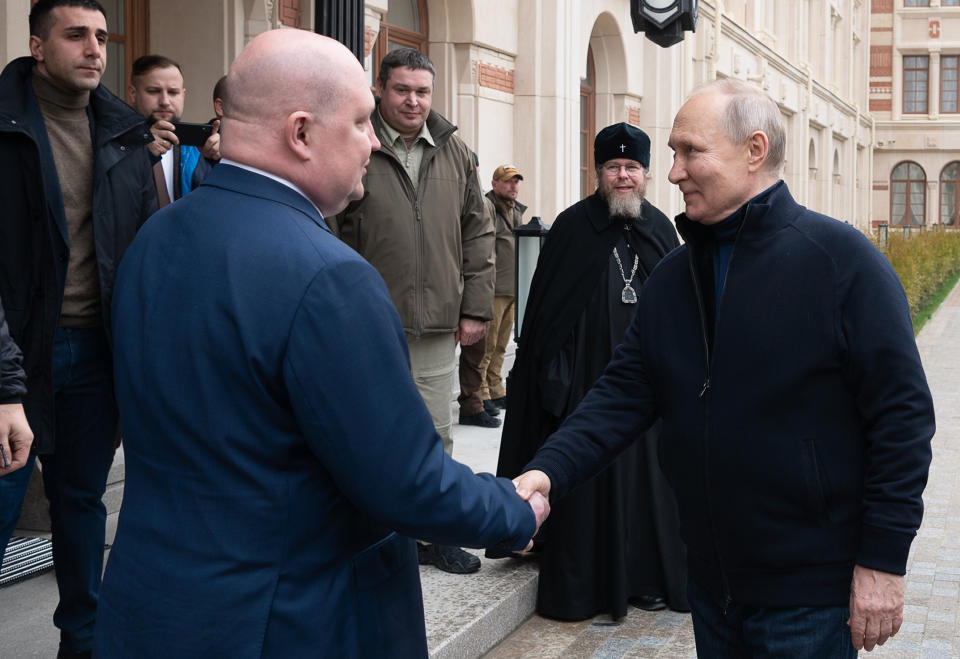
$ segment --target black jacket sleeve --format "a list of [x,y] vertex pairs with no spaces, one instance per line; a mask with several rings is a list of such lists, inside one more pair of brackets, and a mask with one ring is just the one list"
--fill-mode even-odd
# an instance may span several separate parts
[[19,403],[26,392],[26,377],[22,367],[22,353],[10,335],[6,324],[2,301],[0,301],[0,404]]

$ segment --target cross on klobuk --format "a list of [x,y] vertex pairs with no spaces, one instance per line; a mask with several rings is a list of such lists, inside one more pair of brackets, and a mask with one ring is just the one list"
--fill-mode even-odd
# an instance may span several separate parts
[[626,145],[622,144],[621,143],[620,148],[622,154],[624,152],[626,147],[624,146]]

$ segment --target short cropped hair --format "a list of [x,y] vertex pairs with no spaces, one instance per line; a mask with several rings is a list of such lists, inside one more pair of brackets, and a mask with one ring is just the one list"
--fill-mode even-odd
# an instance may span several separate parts
[[222,102],[226,102],[227,90],[227,76],[223,75],[216,83],[213,89],[212,95],[212,99],[214,102],[219,98]]
[[385,87],[391,71],[395,68],[400,67],[405,67],[416,70],[428,70],[433,78],[435,75],[435,67],[429,58],[418,50],[404,47],[391,51],[382,59],[378,75],[378,80],[382,88]]
[[140,57],[135,60],[132,65],[131,76],[132,81],[145,74],[155,69],[163,69],[176,67],[182,76],[182,68],[177,62],[168,57],[157,54],[148,54]]
[[769,149],[765,164],[768,171],[779,174],[785,161],[786,139],[785,125],[780,111],[775,101],[765,92],[754,84],[733,78],[724,78],[705,83],[694,89],[689,98],[714,91],[730,98],[720,118],[721,128],[731,142],[738,145],[745,143],[750,134],[756,131],[761,131],[768,137]]
[[91,10],[98,11],[106,17],[106,12],[100,3],[95,0],[39,0],[31,9],[29,16],[29,27],[30,35],[35,36],[45,41],[49,36],[50,31],[55,21],[51,15],[52,10],[60,6],[78,7]]

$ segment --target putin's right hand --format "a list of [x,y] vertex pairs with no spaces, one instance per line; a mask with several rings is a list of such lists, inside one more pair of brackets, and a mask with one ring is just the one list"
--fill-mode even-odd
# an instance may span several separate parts
[[550,480],[546,473],[538,470],[530,470],[513,479],[517,492],[523,499],[529,501],[534,493],[540,493],[544,498],[549,499],[551,484]]

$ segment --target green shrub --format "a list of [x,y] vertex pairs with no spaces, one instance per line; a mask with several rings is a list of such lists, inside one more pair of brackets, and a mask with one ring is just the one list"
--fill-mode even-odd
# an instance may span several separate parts
[[915,227],[910,238],[903,237],[900,227],[890,227],[888,243],[882,250],[896,271],[906,292],[915,329],[919,332],[918,320],[931,305],[946,282],[953,280],[960,269],[960,232],[954,230],[930,229],[920,232]]

